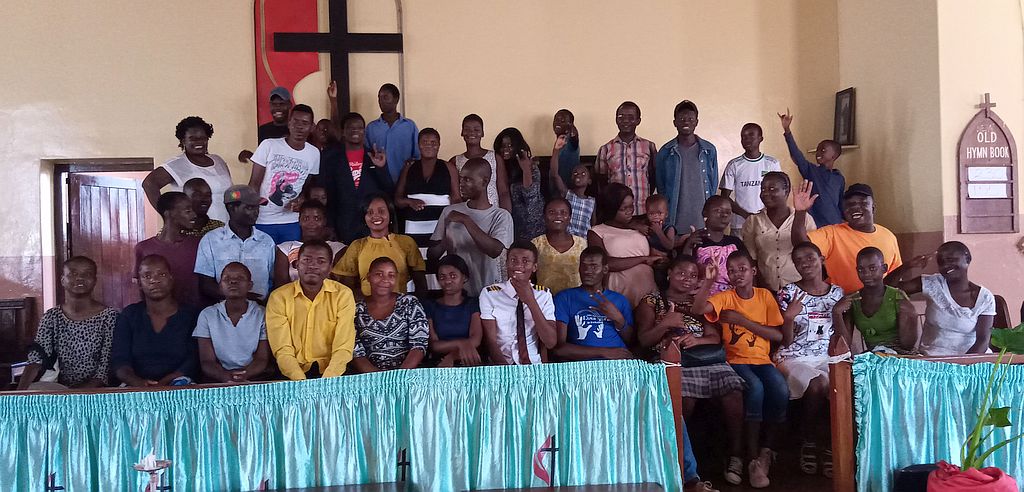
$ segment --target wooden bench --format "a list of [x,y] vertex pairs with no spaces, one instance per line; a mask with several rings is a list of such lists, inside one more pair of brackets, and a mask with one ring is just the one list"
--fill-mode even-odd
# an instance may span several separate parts
[[0,299],[0,390],[16,387],[16,371],[11,370],[27,360],[27,350],[32,341],[33,327],[36,321],[34,315],[36,298],[31,297],[12,299]]

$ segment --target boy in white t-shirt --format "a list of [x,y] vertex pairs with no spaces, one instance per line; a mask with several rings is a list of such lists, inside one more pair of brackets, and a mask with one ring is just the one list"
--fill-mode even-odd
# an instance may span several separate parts
[[[725,168],[720,187],[720,194],[732,200],[733,216],[731,223],[731,229],[735,235],[740,231],[747,217],[760,211],[764,206],[760,197],[760,188],[762,177],[770,171],[781,171],[780,163],[776,158],[763,154],[760,150],[760,144],[763,140],[763,130],[757,123],[746,123],[741,130],[741,145],[744,150],[743,154],[729,161]],[[731,196],[735,190],[736,197]]]
[[319,174],[320,162],[320,151],[313,145],[306,142],[315,122],[312,108],[300,103],[292,108],[288,121],[289,134],[285,137],[263,140],[249,161],[253,164],[249,185],[259,191],[261,197],[269,201],[261,210],[255,227],[273,238],[275,243],[301,240],[301,230],[299,226],[297,208],[300,203],[296,200],[303,191],[309,175]]

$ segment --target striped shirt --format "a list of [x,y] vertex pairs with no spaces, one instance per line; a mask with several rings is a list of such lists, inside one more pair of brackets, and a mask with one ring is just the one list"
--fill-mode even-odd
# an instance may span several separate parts
[[649,166],[653,164],[654,155],[651,150],[655,147],[652,142],[641,137],[637,136],[630,142],[624,142],[617,136],[599,149],[595,165],[597,173],[607,175],[609,183],[620,183],[625,185],[633,191],[634,197],[634,215],[641,215],[645,213],[645,200],[651,193],[651,184],[649,178]]
[[595,208],[596,202],[595,198],[584,196],[582,197],[577,195],[571,190],[567,190],[565,198],[570,204],[571,212],[570,224],[567,229],[570,235],[586,237],[591,227],[591,218]]

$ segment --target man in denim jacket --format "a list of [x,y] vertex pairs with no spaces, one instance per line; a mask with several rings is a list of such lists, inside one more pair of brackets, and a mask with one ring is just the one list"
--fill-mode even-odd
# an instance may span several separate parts
[[707,198],[715,194],[719,184],[719,175],[716,149],[714,145],[696,135],[694,131],[698,123],[698,109],[692,101],[684,100],[674,108],[674,125],[678,131],[678,136],[662,146],[656,157],[656,186],[658,193],[665,195],[669,202],[669,212],[668,223],[674,225],[677,231],[688,233],[691,229],[703,229],[702,207]]

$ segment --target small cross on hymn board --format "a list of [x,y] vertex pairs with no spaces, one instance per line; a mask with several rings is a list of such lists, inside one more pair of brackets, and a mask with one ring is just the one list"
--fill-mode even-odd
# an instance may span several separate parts
[[353,53],[403,53],[403,39],[401,33],[352,33],[348,31],[347,16],[347,0],[329,0],[329,33],[274,33],[274,50],[280,52],[314,52],[329,53],[331,60],[331,78],[339,83],[338,106],[339,115],[350,111],[350,83],[348,54]]
[[407,468],[411,467],[411,463],[407,457],[407,448],[402,448],[398,453],[398,461],[397,465],[400,470],[400,477],[399,481],[403,482],[407,480]]
[[56,485],[55,477],[55,473],[51,473],[47,475],[45,492],[52,492],[61,491],[65,490],[65,487]]
[[975,107],[984,109],[987,118],[990,108],[997,106],[996,103],[992,103],[990,100],[990,93],[984,93],[984,102],[983,102]]

